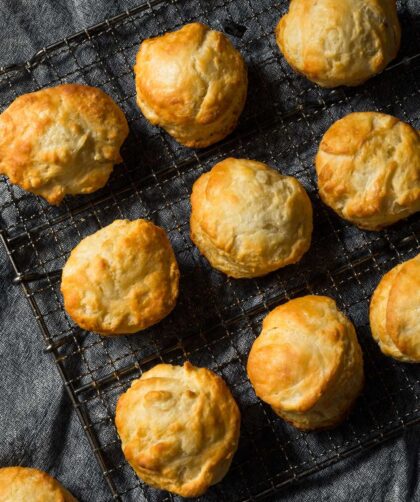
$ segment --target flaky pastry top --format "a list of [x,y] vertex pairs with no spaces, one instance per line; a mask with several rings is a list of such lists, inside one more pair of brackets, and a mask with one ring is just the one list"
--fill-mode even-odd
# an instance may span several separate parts
[[324,202],[341,216],[362,228],[370,230],[378,230],[420,210],[420,133],[408,124],[392,116],[375,112],[357,112],[348,115],[334,123],[323,136],[316,159],[319,192]]
[[334,87],[342,85],[351,86],[359,85],[384,69],[391,60],[396,57],[400,44],[400,29],[395,0],[291,0],[288,13],[282,17],[276,28],[276,39],[280,49],[288,62],[293,68],[314,82],[324,87]]
[[390,291],[394,281],[402,265],[401,263],[390,270],[384,275],[373,293],[370,305],[370,322],[372,334],[374,338],[378,343],[381,349],[384,354],[395,358],[402,361],[408,362],[411,360],[400,351],[388,333],[386,321],[387,315],[386,316],[389,296]]
[[233,277],[253,277],[266,274],[278,268],[298,261],[310,246],[312,229],[312,208],[310,200],[304,189],[297,179],[282,175],[277,171],[260,162],[244,159],[227,158],[214,166],[209,172],[204,174],[194,183],[191,199],[192,210],[190,223],[192,240],[214,267]]
[[137,101],[146,118],[154,124],[163,127],[179,142],[190,147],[203,147],[220,140],[234,128],[244,105],[247,91],[247,72],[245,64],[240,54],[223,33],[213,30],[201,23],[190,23],[176,31],[143,41],[138,52],[135,66]]
[[248,374],[258,396],[274,408],[290,412],[305,412],[311,409],[329,389],[340,376],[340,370],[349,349],[350,344],[355,342],[354,328],[349,320],[337,309],[334,301],[327,297],[310,295],[294,299],[276,308],[265,317],[261,334],[255,341],[249,355],[247,367]]
[[82,240],[72,251],[63,269],[61,288],[65,309],[74,321],[82,328],[104,334],[127,334],[142,330],[158,322],[174,308],[178,293],[179,271],[175,256],[165,231],[148,220],[139,219],[134,221],[124,220],[117,220]]
[[386,314],[386,327],[389,335],[398,349],[412,361],[420,362],[420,254],[414,258],[405,262],[398,270],[389,292]]
[[85,194],[90,193],[104,186],[112,171],[114,164],[121,162],[119,150],[128,133],[128,124],[122,111],[110,97],[98,88],[77,84],[64,84],[20,96],[0,115],[0,173],[8,176],[11,182],[17,184],[26,190],[43,197],[51,204],[59,204],[66,194]]
[[14,467],[8,467],[0,468],[0,502],[77,502],[75,498],[57,481],[46,473],[37,469],[25,467],[16,466]]
[[159,364],[134,381],[130,389],[121,396],[118,402],[116,412],[116,424],[126,458],[142,479],[153,486],[173,492],[185,497],[200,496],[211,485],[218,482],[225,474],[228,469],[237,448],[240,424],[240,413],[231,393],[222,379],[210,370],[196,367],[187,362],[182,367],[165,364]]

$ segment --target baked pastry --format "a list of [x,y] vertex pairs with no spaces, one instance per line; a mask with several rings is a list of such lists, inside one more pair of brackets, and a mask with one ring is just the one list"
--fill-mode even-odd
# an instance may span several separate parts
[[20,96],[0,115],[0,173],[8,176],[11,182],[17,184],[26,190],[43,197],[51,204],[59,204],[66,194],[85,194],[93,192],[105,185],[112,171],[114,164],[122,161],[119,150],[128,134],[128,124],[122,111],[109,96],[99,89],[79,84],[64,84]]
[[226,475],[238,445],[240,426],[240,412],[225,382],[217,375],[208,369],[196,367],[187,362],[182,367],[168,364],[160,364],[143,374],[118,400],[115,420],[125,457],[141,479],[152,486],[178,494],[184,497],[195,497],[204,493],[210,486],[220,481]]
[[310,200],[301,184],[293,177],[283,175],[261,162],[243,159],[227,158],[214,166],[210,172],[204,174],[194,183],[191,199],[192,210],[190,224],[192,240],[213,267],[235,278],[250,278],[264,275],[286,265],[297,262],[310,247],[312,228],[312,208]]
[[66,311],[81,328],[104,334],[127,334],[140,331],[160,321],[171,312],[175,305],[178,294],[179,271],[175,256],[167,236],[163,229],[146,220],[140,219],[134,221],[117,220],[82,240],[72,251],[63,269],[61,287]]
[[232,132],[244,107],[247,91],[247,72],[245,64],[241,56],[225,35],[200,23],[190,23],[176,31],[143,41],[138,52],[134,69],[135,73],[138,105],[145,116],[152,124],[162,127],[180,143],[188,147],[201,148],[216,143]]
[[395,0],[291,0],[288,13],[281,18],[276,29],[276,37],[277,43],[286,60],[294,69],[322,87],[353,86],[359,85],[384,69],[392,59],[396,57],[400,44],[400,29]]
[[324,202],[334,210],[338,215],[364,229],[377,230],[392,224],[420,210],[420,133],[408,124],[392,116],[374,112],[361,112],[350,114],[334,123],[323,136],[316,158],[316,169],[318,176],[319,193]]
[[384,275],[373,294],[370,306],[370,324],[373,337],[377,341],[382,352],[386,355],[405,362],[420,362],[420,254],[414,258],[396,266]]
[[269,404],[278,415],[298,428],[304,430],[328,428],[336,425],[345,418],[362,388],[364,379],[362,352],[358,342],[353,324],[338,310],[334,301],[329,297],[310,295],[294,299],[276,308],[265,317],[261,333],[252,346],[247,363],[247,373],[258,397]]
[[8,467],[0,468],[0,502],[78,502],[60,483],[46,473],[37,469],[17,466],[15,467]]

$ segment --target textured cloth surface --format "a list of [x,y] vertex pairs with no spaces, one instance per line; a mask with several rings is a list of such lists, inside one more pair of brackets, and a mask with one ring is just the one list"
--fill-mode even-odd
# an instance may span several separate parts
[[[3,249],[0,247],[0,293],[1,297],[0,322],[0,350],[1,366],[0,389],[0,465],[26,465],[45,470],[54,476],[82,502],[100,502],[112,499],[81,426],[63,387],[61,380],[50,355],[43,353],[44,345],[33,316],[20,289],[12,284],[13,273]],[[420,500],[420,483],[418,474],[420,470],[420,427],[409,430],[402,436],[368,452],[345,461],[280,492],[270,500],[284,500],[296,502],[329,501],[387,501],[392,502]],[[1,0],[0,5],[0,66],[25,60],[42,47],[136,4],[135,0],[100,0],[93,2],[86,0],[46,0],[39,2],[28,0]],[[414,6],[419,0],[412,0]]]

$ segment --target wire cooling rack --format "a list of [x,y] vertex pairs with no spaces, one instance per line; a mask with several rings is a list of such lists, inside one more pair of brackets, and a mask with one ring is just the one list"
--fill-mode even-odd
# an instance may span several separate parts
[[[134,378],[159,361],[181,363],[187,358],[197,365],[209,367],[225,378],[240,406],[243,418],[240,446],[227,477],[201,498],[207,501],[249,501],[262,499],[282,486],[383,441],[420,421],[420,386],[417,366],[398,363],[381,355],[370,334],[368,324],[368,302],[375,285],[388,269],[420,251],[420,219],[418,215],[379,233],[364,232],[339,219],[321,203],[316,191],[313,159],[322,134],[333,121],[354,110],[377,110],[393,114],[420,128],[420,64],[419,13],[410,0],[398,3],[403,33],[402,47],[398,59],[382,74],[356,89],[323,90],[293,73],[278,52],[273,35],[275,24],[288,7],[286,1],[256,0],[174,1],[152,0],[39,51],[30,61],[0,69],[0,96],[2,110],[19,94],[70,81],[99,86],[118,102],[129,120],[131,133],[123,149],[124,163],[116,169],[105,189],[88,196],[67,198],[58,209],[8,183],[3,177],[0,182],[0,236],[15,272],[16,280],[30,304],[46,344],[46,352],[51,353],[115,500],[126,501],[178,499],[143,485],[124,460],[113,421],[116,400]],[[277,418],[270,408],[257,399],[246,377],[245,366],[250,346],[258,334],[263,316],[274,306],[293,297],[310,293],[331,295],[356,324],[365,359],[366,387],[349,419],[340,427],[327,432],[301,433]],[[307,189],[313,202],[315,227],[312,247],[300,263],[256,280],[232,280],[210,268],[189,240],[189,197],[193,181],[215,163],[229,155],[257,159],[298,178]],[[182,274],[180,301],[171,315],[160,324],[137,336],[106,338],[77,329],[65,314],[59,290],[60,271],[69,252],[82,238],[118,218],[149,218],[167,230],[177,255]],[[226,32],[245,57],[249,70],[249,97],[238,128],[228,139],[212,147],[197,151],[181,148],[166,134],[146,122],[136,107],[132,67],[140,40],[174,29],[196,19]]]

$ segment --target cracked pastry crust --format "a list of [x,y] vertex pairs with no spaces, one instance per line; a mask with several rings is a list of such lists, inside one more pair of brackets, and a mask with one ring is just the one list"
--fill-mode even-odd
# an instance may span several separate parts
[[122,449],[127,460],[141,479],[152,486],[172,492],[185,497],[194,497],[202,495],[210,486],[220,481],[227,473],[238,445],[240,426],[240,413],[236,403],[223,379],[208,369],[196,367],[187,362],[182,366],[175,366],[168,364],[159,364],[134,381],[129,390],[122,394],[117,403],[115,422],[122,444]]
[[63,269],[61,287],[65,309],[70,316],[81,328],[105,335],[128,334],[143,330],[158,322],[170,313],[175,306],[178,293],[179,271],[175,256],[167,235],[163,229],[146,220],[140,219],[134,221],[118,220],[82,240],[72,251]]
[[394,267],[384,275],[374,292],[370,306],[370,324],[373,337],[377,341],[382,352],[386,355],[404,362],[420,362],[420,254],[416,257]]
[[276,41],[285,58],[291,67],[322,87],[353,86],[359,85],[384,69],[391,60],[395,58],[399,49],[401,36],[395,0],[291,0],[288,13],[281,18],[276,29]]
[[316,158],[316,165],[319,193],[324,202],[340,216],[361,228],[369,230],[379,230],[400,220],[420,210],[420,133],[408,124],[392,116],[375,112],[359,112],[350,114],[334,123],[323,136]]
[[25,501],[36,502],[78,502],[60,483],[46,473],[37,469],[17,466],[15,467],[8,467],[0,468],[0,502],[21,502]]
[[11,182],[17,184],[24,189],[44,198],[51,204],[58,205],[66,194],[88,194],[104,186],[113,170],[113,165],[122,161],[119,151],[121,146],[128,134],[128,124],[122,111],[109,96],[99,89],[79,84],[64,84],[19,96],[0,116],[0,173],[8,176]]
[[353,324],[338,310],[334,301],[329,297],[310,295],[294,299],[272,310],[264,319],[261,333],[252,346],[247,362],[247,373],[258,397],[270,405],[278,415],[299,429],[306,430],[329,428],[335,426],[345,418],[363,387],[364,377],[362,352],[358,342]]
[[244,159],[227,158],[214,166],[210,172],[204,174],[194,183],[191,198],[192,209],[190,223],[191,239],[213,267],[234,278],[250,278],[264,275],[284,266],[297,262],[310,247],[312,228],[312,206],[309,198],[299,181],[292,177],[283,175],[261,162]]
[[207,26],[200,23],[190,23],[176,31],[143,41],[138,52],[134,68],[136,80],[137,102],[145,117],[153,124],[162,127],[180,143],[188,147],[201,148],[216,143],[232,132],[236,125],[245,103],[247,91],[247,70],[242,57],[223,33],[212,30]]

